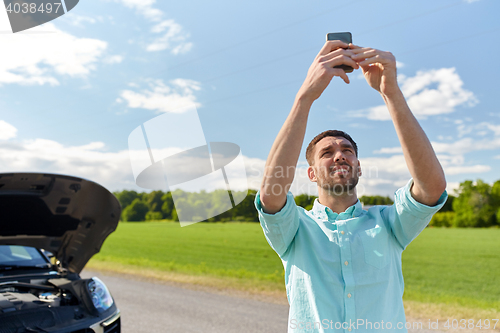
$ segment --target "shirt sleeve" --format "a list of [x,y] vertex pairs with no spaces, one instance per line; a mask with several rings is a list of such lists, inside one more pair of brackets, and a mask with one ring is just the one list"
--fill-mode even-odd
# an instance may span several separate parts
[[286,202],[285,206],[278,212],[274,214],[268,214],[263,211],[260,199],[260,190],[256,195],[255,202],[255,206],[257,209],[260,223],[264,232],[264,234],[269,244],[281,258],[283,256],[290,246],[299,228],[299,216],[297,206],[291,192],[287,192]]
[[395,194],[395,200],[393,205],[383,211],[395,237],[404,250],[414,238],[415,239],[428,224],[435,213],[443,206],[446,201],[448,196],[446,190],[443,193],[435,206],[428,206],[417,201],[411,195],[410,190],[413,183],[413,179],[410,179],[406,186],[397,190]]

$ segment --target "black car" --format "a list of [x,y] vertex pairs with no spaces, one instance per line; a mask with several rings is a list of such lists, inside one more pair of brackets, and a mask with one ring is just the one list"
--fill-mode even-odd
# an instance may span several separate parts
[[37,173],[0,173],[0,333],[48,332],[55,333],[117,333],[121,332],[120,321],[120,312],[104,283],[99,278],[82,279],[79,274],[91,257],[99,251],[103,242],[117,227],[121,211],[120,205],[115,196],[103,187],[91,181],[69,176]]

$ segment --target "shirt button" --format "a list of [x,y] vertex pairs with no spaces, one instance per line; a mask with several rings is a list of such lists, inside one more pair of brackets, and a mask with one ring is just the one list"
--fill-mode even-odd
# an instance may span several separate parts
[[350,328],[348,328],[349,333],[351,331],[353,330]]
[[348,261],[346,261],[343,263],[347,266],[348,265]]
[[352,298],[350,297],[352,296],[350,292],[347,296],[348,298]]
[[341,234],[344,234],[344,231],[341,231]]

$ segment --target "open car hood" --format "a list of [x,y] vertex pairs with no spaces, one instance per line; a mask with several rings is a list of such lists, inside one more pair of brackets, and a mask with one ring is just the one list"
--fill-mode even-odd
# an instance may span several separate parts
[[121,211],[121,207],[116,197],[102,186],[90,181],[74,177],[54,174],[30,173],[0,173],[0,245],[21,245],[44,249],[53,253],[65,268],[71,272],[79,274],[91,257],[100,251],[103,242],[117,227]]

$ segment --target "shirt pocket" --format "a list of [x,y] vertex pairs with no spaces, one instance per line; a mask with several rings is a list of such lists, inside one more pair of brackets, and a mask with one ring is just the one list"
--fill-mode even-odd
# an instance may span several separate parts
[[376,268],[381,269],[385,267],[389,262],[388,240],[388,236],[386,230],[378,225],[377,227],[360,231],[359,235],[361,239],[362,245],[364,250],[365,262],[370,265]]

